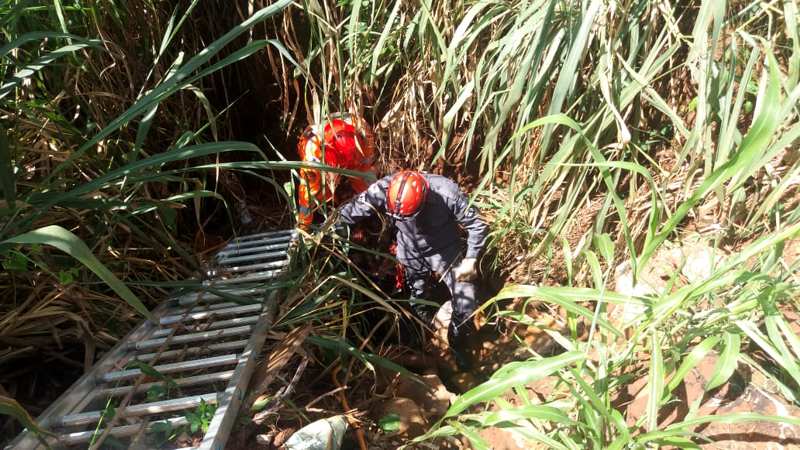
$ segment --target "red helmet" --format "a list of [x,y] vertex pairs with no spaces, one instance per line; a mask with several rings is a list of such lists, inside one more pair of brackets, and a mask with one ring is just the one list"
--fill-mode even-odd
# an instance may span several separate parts
[[420,209],[426,198],[429,187],[428,183],[424,176],[419,172],[415,171],[403,171],[396,174],[390,182],[387,197],[387,212],[394,216],[406,217],[415,215]]
[[[359,159],[358,154],[362,152],[364,145],[359,134],[353,125],[346,122],[340,119],[334,119],[324,126],[324,139],[326,148],[326,163],[334,166],[347,168],[354,167]],[[330,150],[331,154],[327,153]]]

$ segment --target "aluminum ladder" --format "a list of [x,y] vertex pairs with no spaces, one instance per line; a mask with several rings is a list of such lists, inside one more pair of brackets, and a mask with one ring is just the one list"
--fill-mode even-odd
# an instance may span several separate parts
[[[153,435],[159,430],[187,427],[190,423],[186,413],[196,410],[202,403],[217,407],[196,449],[223,450],[233,425],[259,354],[277,307],[276,303],[280,285],[276,282],[289,266],[291,245],[296,236],[296,230],[284,230],[249,235],[234,239],[214,257],[214,266],[201,289],[169,299],[153,311],[157,324],[146,319],[124,338],[37,418],[38,424],[55,435],[46,439],[48,445],[55,448],[86,448],[107,430],[109,421],[114,424],[107,433],[117,442],[132,448],[153,448]],[[26,429],[6,448],[15,450],[46,448],[37,436]],[[116,408],[114,420],[109,417],[107,404],[127,404]],[[175,391],[177,395],[154,399],[152,393]],[[242,298],[250,299],[249,303],[237,301]],[[168,443],[161,448],[175,448]],[[150,401],[146,400],[149,390],[151,394]]]

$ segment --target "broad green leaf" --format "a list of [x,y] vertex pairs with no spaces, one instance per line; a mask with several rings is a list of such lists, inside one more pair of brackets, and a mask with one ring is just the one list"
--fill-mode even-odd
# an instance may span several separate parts
[[576,425],[575,421],[570,418],[566,413],[556,407],[543,405],[528,405],[516,408],[502,408],[496,411],[487,411],[477,414],[463,414],[458,418],[463,421],[473,421],[479,423],[483,427],[490,427],[498,425],[504,422],[509,422],[511,423],[523,420],[535,419],[567,425]]
[[125,284],[121,281],[104,265],[95,257],[83,241],[71,232],[58,225],[51,225],[28,232],[6,240],[1,243],[26,244],[36,244],[52,246],[68,254],[83,264],[110,286],[113,290],[133,308],[149,320],[155,321],[155,319],[145,306]]
[[[681,364],[667,385],[666,390],[666,394],[670,393],[678,387],[688,373],[702,361],[708,353],[721,339],[719,336],[712,336],[705,339],[694,347],[690,353],[684,358]],[[667,400],[662,398],[662,402]]]
[[724,336],[723,350],[715,366],[714,371],[711,377],[704,388],[707,391],[714,389],[727,381],[735,370],[738,364],[738,358],[740,349],[741,335],[737,333],[726,332]]
[[458,397],[444,415],[443,419],[455,416],[475,404],[491,401],[498,396],[515,386],[523,385],[550,375],[565,367],[570,366],[585,359],[585,355],[578,352],[569,352],[558,356],[534,361],[529,361],[518,364],[511,369],[501,370],[497,372],[487,381]]
[[663,357],[661,351],[661,340],[659,331],[654,331],[651,337],[650,369],[648,377],[647,429],[649,432],[658,428],[658,417],[660,409],[660,403],[664,389],[664,375]]

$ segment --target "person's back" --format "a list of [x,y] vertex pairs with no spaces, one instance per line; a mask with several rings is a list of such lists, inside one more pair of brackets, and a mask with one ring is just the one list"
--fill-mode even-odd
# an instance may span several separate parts
[[[373,172],[374,152],[374,140],[371,130],[363,119],[347,114],[337,114],[331,116],[330,120],[321,125],[312,125],[306,128],[298,143],[297,151],[301,161],[314,164],[323,164],[333,167],[362,172]],[[331,201],[341,177],[337,174],[324,172],[318,169],[308,167],[300,169],[299,174],[297,224],[302,228],[308,228],[312,223],[315,208],[318,204]],[[349,177],[350,183],[354,193],[360,193],[368,187],[367,183],[361,178]]]

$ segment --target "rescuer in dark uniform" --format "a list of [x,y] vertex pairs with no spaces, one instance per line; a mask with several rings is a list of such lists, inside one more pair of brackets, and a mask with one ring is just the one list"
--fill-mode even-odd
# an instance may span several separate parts
[[[339,224],[352,225],[377,213],[386,214],[396,227],[397,258],[405,270],[406,282],[411,292],[412,311],[429,325],[436,312],[415,300],[425,298],[432,274],[436,274],[447,286],[452,297],[453,312],[448,332],[450,350],[460,369],[468,369],[470,363],[464,348],[475,329],[470,317],[476,308],[476,288],[473,282],[477,276],[476,261],[485,244],[488,227],[480,218],[456,183],[446,177],[413,171],[404,171],[380,179],[340,209]],[[459,230],[459,226],[466,231],[466,251]]]

